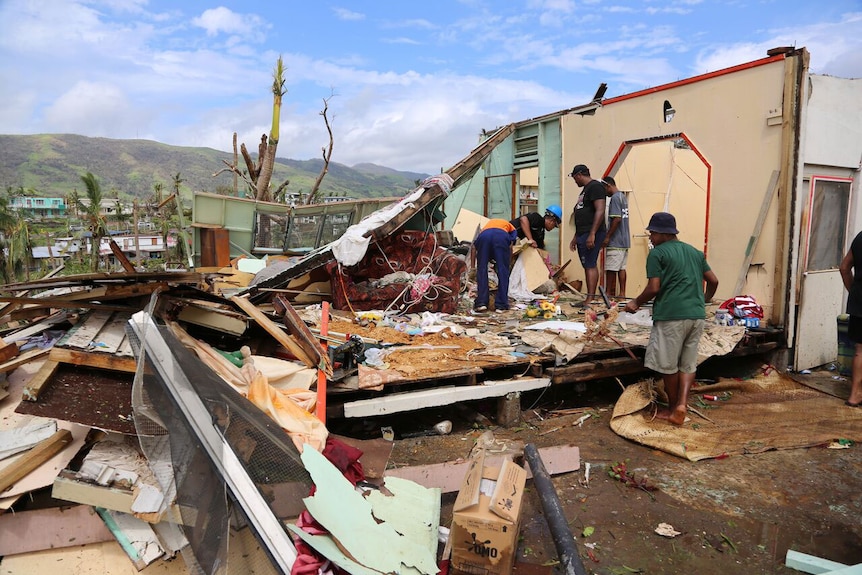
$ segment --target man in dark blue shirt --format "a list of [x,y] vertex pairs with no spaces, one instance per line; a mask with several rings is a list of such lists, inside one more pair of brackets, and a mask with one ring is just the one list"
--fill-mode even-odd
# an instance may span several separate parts
[[848,336],[855,346],[855,350],[852,362],[851,389],[846,405],[853,407],[859,407],[862,403],[862,231],[856,235],[852,242],[850,248],[840,263],[839,268],[843,283],[849,293],[846,311],[849,316],[848,327]]
[[584,302],[585,306],[589,305],[595,296],[599,277],[597,265],[598,259],[606,233],[605,220],[606,191],[604,185],[590,176],[590,170],[586,165],[578,164],[573,169],[570,175],[581,189],[574,211],[575,229],[575,235],[570,244],[570,250],[577,252],[585,273],[587,293]]

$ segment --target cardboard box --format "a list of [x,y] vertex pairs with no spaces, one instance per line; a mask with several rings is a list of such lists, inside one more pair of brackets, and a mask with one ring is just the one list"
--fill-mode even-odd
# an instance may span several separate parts
[[512,571],[517,550],[520,521],[520,510],[526,479],[526,470],[510,460],[504,460],[500,468],[484,466],[485,455],[483,450],[471,461],[453,508],[453,521],[449,536],[452,550],[450,565],[453,570],[474,575],[509,575]]

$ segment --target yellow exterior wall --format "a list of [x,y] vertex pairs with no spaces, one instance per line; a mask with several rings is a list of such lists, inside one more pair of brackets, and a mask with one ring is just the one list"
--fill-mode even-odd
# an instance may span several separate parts
[[[705,214],[702,201],[685,201],[685,194],[695,194],[696,184],[687,191],[672,189],[671,193],[682,201],[671,203],[671,210],[684,228],[690,220],[707,221],[707,259],[721,281],[716,298],[729,298],[739,275],[749,241],[773,171],[780,168],[784,143],[782,139],[782,118],[785,71],[785,61],[777,60],[724,74],[608,102],[591,115],[570,114],[562,117],[563,169],[567,175],[575,164],[585,163],[595,179],[609,172],[616,177],[622,189],[633,189],[629,202],[633,216],[630,221],[633,235],[641,233],[650,214],[634,212],[638,203],[651,205],[655,202],[641,201],[645,196],[663,192],[668,183],[671,159],[667,148],[655,147],[649,154],[635,153],[618,162],[613,161],[626,142],[647,140],[684,134],[704,161],[693,160],[691,154],[676,154],[673,185],[683,186],[682,170],[703,172],[704,162],[711,167]],[[754,296],[767,312],[772,304],[776,265],[786,266],[777,248],[779,202],[775,196],[759,238],[743,292]],[[562,191],[564,212],[572,212],[579,190],[571,177],[565,177]],[[577,255],[567,251],[573,232],[572,219],[568,218],[563,230],[564,260]],[[576,260],[566,271],[570,279],[585,278]],[[667,99],[676,113],[670,123],[664,123],[664,103]],[[637,256],[630,260],[628,268],[633,279],[637,273],[633,266],[643,266],[643,257]],[[703,250],[703,239],[682,236],[684,240]],[[641,287],[633,284],[626,295],[636,295]],[[638,167],[632,174],[633,159]],[[659,156],[653,161],[648,157],[653,154]],[[620,166],[629,167],[618,174]]]

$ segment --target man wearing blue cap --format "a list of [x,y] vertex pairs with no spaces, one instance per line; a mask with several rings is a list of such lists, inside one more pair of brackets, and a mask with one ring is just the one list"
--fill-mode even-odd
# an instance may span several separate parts
[[634,313],[645,303],[655,298],[653,309],[653,324],[644,362],[645,367],[662,374],[669,407],[658,409],[656,417],[681,426],[686,418],[688,393],[695,379],[698,345],[705,325],[705,302],[711,300],[718,286],[718,278],[707,263],[704,253],[689,244],[679,241],[675,218],[671,213],[659,212],[653,214],[647,227],[650,241],[654,247],[647,256],[646,267],[648,282],[641,294],[626,303],[625,312]]

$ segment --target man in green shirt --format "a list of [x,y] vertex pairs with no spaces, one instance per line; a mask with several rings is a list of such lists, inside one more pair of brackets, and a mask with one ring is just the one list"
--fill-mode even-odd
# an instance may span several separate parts
[[669,405],[667,409],[659,409],[656,416],[677,425],[682,425],[686,418],[688,393],[694,381],[697,363],[697,348],[705,325],[705,302],[711,300],[718,286],[718,278],[709,266],[703,253],[692,246],[678,240],[675,216],[669,213],[659,212],[652,215],[647,229],[653,248],[648,255],[646,265],[648,282],[641,294],[626,303],[625,312],[634,313],[642,305],[654,298],[653,323],[644,363],[647,368],[662,374]]

